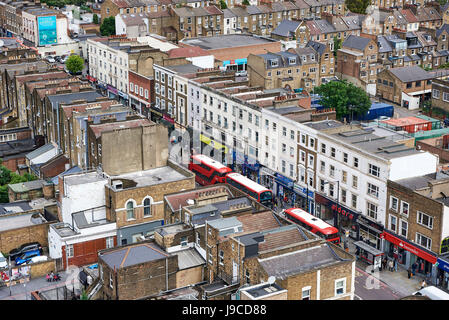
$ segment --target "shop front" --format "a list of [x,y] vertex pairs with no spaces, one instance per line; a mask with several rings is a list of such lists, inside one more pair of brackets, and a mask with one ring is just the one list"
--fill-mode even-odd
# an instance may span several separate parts
[[313,214],[315,213],[314,192],[310,190],[306,187],[303,187],[295,183],[294,184],[293,189],[296,196],[295,199],[294,207],[297,207],[302,209],[308,212]]
[[109,98],[114,99],[118,98],[118,90],[110,85],[107,85],[107,89],[108,95]]
[[117,90],[118,98],[119,98],[119,102],[123,103],[126,106],[128,106],[129,102],[129,99],[128,94],[124,93],[119,90]]
[[399,264],[403,265],[407,269],[410,267],[416,273],[425,276],[431,275],[434,279],[436,276],[436,269],[435,264],[437,261],[437,255],[434,253],[424,248],[417,246],[405,238],[386,230],[385,229],[380,238],[385,240],[384,251],[389,257],[397,259]]
[[270,190],[274,190],[275,180],[275,176],[276,172],[273,170],[267,167],[263,166],[261,166],[259,172],[259,183],[270,189]]
[[439,256],[436,264],[438,268],[437,271],[437,286],[442,288],[446,290],[449,290],[449,253],[447,253]]
[[97,82],[97,89],[101,92],[99,93],[106,94],[107,90],[107,85],[103,81],[99,80]]
[[232,152],[232,160],[231,167],[233,171],[238,172],[256,182],[260,181],[259,177],[260,165],[257,160],[235,149]]
[[382,250],[382,241],[381,237],[380,237],[384,230],[384,226],[376,222],[372,221],[364,216],[360,215],[357,221],[359,226],[359,235],[364,241],[368,243],[373,247],[378,248],[376,249]]
[[316,210],[315,215],[321,219],[329,223],[338,228],[341,234],[350,237],[355,240],[359,240],[359,227],[358,220],[361,215],[360,212],[357,212],[345,206],[338,203],[333,199],[328,197],[323,194],[315,192],[315,202]]
[[275,190],[273,190],[274,194],[282,201],[284,205],[288,207],[289,206],[293,207],[296,201],[296,195],[293,188],[294,184],[294,181],[284,176],[277,172],[276,171],[274,180],[275,182]]

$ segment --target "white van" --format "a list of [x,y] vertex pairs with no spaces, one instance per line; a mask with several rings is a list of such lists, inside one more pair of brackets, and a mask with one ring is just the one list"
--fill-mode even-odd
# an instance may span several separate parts
[[8,268],[8,264],[7,260],[0,251],[0,269],[3,269]]
[[449,294],[442,290],[434,286],[428,286],[418,291],[413,293],[413,295],[420,296],[427,296],[429,299],[434,300],[449,300]]
[[28,263],[28,264],[40,262],[47,261],[48,259],[48,257],[46,256],[36,256],[32,258],[31,258]]

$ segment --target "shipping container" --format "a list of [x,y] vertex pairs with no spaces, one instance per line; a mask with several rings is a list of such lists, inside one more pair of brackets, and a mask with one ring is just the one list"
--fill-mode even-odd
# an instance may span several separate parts
[[384,103],[373,103],[368,111],[365,115],[355,115],[354,113],[354,120],[364,121],[368,121],[377,119],[382,116],[387,117],[393,117],[394,113],[394,107],[391,105]]

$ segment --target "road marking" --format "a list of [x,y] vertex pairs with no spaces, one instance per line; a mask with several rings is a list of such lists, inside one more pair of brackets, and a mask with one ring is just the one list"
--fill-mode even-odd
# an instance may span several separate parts
[[355,294],[354,293],[354,297],[355,297],[359,300],[363,300],[361,297]]

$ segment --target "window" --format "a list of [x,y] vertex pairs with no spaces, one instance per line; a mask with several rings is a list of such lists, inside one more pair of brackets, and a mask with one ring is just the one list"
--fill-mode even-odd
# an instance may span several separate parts
[[110,271],[109,284],[110,288],[113,288],[113,276],[112,271]]
[[369,165],[369,174],[373,175],[374,176],[379,177],[380,173],[380,168],[377,166],[370,164]]
[[286,151],[286,144],[282,144],[282,152],[285,153]]
[[250,282],[250,274],[248,269],[246,269],[245,276],[245,281],[248,285]]
[[324,161],[320,161],[320,172],[324,173],[325,171],[325,162]]
[[114,246],[114,237],[107,237],[106,240],[106,248],[113,248]]
[[397,217],[393,215],[389,215],[389,229],[395,232],[397,232]]
[[346,204],[347,196],[347,191],[345,189],[341,189],[341,202]]
[[346,171],[342,171],[342,182],[346,184],[347,182],[347,173]]
[[416,243],[430,250],[431,249],[431,245],[432,241],[431,239],[417,232],[415,238]]
[[308,161],[308,167],[312,167],[313,169],[314,165],[314,156],[309,154]]
[[321,146],[321,151],[324,155],[326,152],[326,144],[322,143]]
[[432,97],[436,99],[439,99],[440,93],[440,91],[436,89],[433,89],[432,93]]
[[444,92],[443,95],[443,101],[448,102],[449,102],[449,92]]
[[407,237],[408,229],[408,222],[404,220],[400,219],[400,235],[406,237]]
[[311,287],[309,286],[307,287],[302,288],[302,300],[310,300]]
[[224,264],[224,252],[223,250],[219,250],[219,264],[222,265]]
[[357,208],[357,196],[354,194],[352,194],[351,201],[351,205],[353,208]]
[[329,184],[329,195],[332,197],[334,197],[334,186],[333,184]]
[[200,245],[200,243],[201,237],[199,232],[196,232],[196,243],[199,247]]
[[143,201],[144,211],[144,217],[152,216],[151,215],[151,199],[149,198],[145,198],[144,203]]
[[376,198],[378,198],[379,194],[379,187],[370,183],[368,183],[368,187],[367,194],[372,196]]
[[291,140],[294,140],[295,139],[295,135],[294,130],[291,130],[290,132],[290,136]]
[[69,258],[74,257],[74,248],[72,244],[68,245],[67,246],[67,257]]
[[433,229],[433,222],[434,218],[420,211],[417,211],[417,223],[426,227],[430,229]]
[[332,165],[330,165],[330,169],[329,174],[331,177],[334,177],[335,173],[335,167]]
[[398,211],[398,199],[392,196],[390,196],[390,209],[396,212]]
[[335,280],[335,295],[341,295],[345,293],[346,285],[346,278],[342,278],[344,279],[339,279]]
[[376,220],[377,220],[377,205],[373,204],[374,203],[367,202],[367,216],[372,218]]
[[130,220],[135,219],[134,204],[135,203],[131,200],[126,203],[127,220]]
[[407,202],[401,201],[401,206],[400,213],[404,215],[408,216],[409,210],[409,204]]
[[309,139],[310,143],[310,146],[313,150],[315,146],[315,139],[311,138]]
[[333,146],[331,149],[331,157],[335,158],[336,152],[336,150]]
[[343,161],[346,163],[348,163],[348,154],[347,153],[343,153]]
[[358,168],[359,163],[358,158],[355,158],[354,156],[354,161],[353,166],[357,168]]

